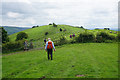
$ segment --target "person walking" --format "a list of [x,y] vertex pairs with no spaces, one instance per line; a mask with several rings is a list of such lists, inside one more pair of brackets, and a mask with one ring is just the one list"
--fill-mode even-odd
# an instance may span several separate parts
[[45,37],[44,41],[45,45],[47,41]]
[[50,57],[51,55],[51,60],[53,60],[52,53],[54,48],[54,52],[55,50],[54,43],[52,42],[50,38],[48,38],[48,41],[46,43],[45,49],[48,55],[48,61],[50,59],[49,55]]
[[26,51],[27,50],[28,52],[28,44],[27,40],[25,40],[24,45],[24,51]]
[[45,37],[44,42],[44,46],[45,48],[46,44],[47,41]]

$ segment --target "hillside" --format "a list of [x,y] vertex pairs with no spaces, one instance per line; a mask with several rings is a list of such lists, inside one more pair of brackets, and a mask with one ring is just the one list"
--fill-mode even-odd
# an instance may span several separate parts
[[[40,26],[35,28],[31,28],[23,31],[21,32],[26,32],[28,35],[29,36],[28,41],[32,41],[34,45],[34,48],[41,47],[43,47],[44,43],[43,40],[46,38],[50,37],[52,40],[52,41],[56,41],[57,40],[62,36],[66,36],[66,37],[69,41],[70,38],[68,37],[72,34],[75,34],[77,36],[81,33],[86,31],[92,33],[96,35],[97,33],[102,31],[106,32],[111,35],[117,36],[118,32],[117,31],[109,30],[100,29],[98,30],[86,30],[82,28],[75,27],[67,25],[58,25],[57,27],[53,27],[53,25],[43,25],[45,26]],[[16,33],[9,36],[10,37],[10,41],[15,41],[16,37],[16,35],[19,33]],[[60,27],[63,31],[61,33],[60,29]],[[46,32],[48,32],[48,35],[45,35]],[[117,32],[117,34],[114,34],[114,32]],[[112,31],[112,33],[109,32]],[[64,31],[65,30],[67,31]]]
[[78,44],[72,44],[64,45],[60,47],[56,47],[56,51],[54,55],[53,53],[53,59],[52,61],[47,59],[47,52],[46,54],[45,50],[34,50],[22,52],[15,54],[6,55],[2,57],[2,67],[3,71],[2,72],[3,78],[39,78],[43,77],[48,78],[118,78],[118,44],[116,43],[80,43]]
[[8,33],[8,35],[15,34],[13,33],[19,32],[30,28],[21,27],[17,27],[7,26],[3,26],[1,27],[5,27],[4,28]]
[[[44,42],[43,41],[44,39],[49,37],[54,41],[59,39],[62,35],[67,37],[68,39],[69,37],[69,35],[75,33],[73,34],[77,34],[79,31],[79,33],[84,31],[84,29],[80,28],[73,27],[68,25],[58,25],[58,27],[54,27],[51,25],[47,25],[43,26],[40,26],[36,28],[31,28],[23,31],[21,32],[26,32],[27,33],[29,38],[28,37],[28,41],[32,41],[34,45],[34,47],[40,47],[41,46],[42,47]],[[10,37],[10,41],[15,41],[16,37],[16,35],[19,33],[16,33],[9,36]],[[61,33],[60,28],[63,30],[65,29],[67,30],[65,32],[63,31]],[[45,35],[46,32],[48,32],[48,35]]]

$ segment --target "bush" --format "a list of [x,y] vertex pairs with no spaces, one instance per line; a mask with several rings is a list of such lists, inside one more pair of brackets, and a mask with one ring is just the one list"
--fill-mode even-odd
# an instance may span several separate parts
[[107,34],[109,33],[103,32],[101,32],[96,35],[98,36],[102,36],[103,39],[108,40],[114,40],[116,38],[114,36]]
[[78,37],[77,36],[75,40],[77,41],[75,42],[84,42],[82,43],[90,42],[94,42],[95,39],[94,34],[90,33],[86,33],[88,32],[84,33],[80,33]]
[[28,34],[24,32],[21,32],[17,34],[17,36],[16,41],[26,39],[28,38]]
[[62,31],[61,27],[60,30],[61,31]]
[[20,40],[18,41],[12,42],[8,42],[4,44],[2,44],[2,52],[5,53],[16,51],[23,50],[24,48],[24,40]]
[[120,43],[120,34],[118,34],[116,38],[118,42],[119,41]]
[[57,46],[62,45],[67,43],[67,41],[65,37],[61,37],[59,40],[55,41],[55,46]]
[[45,35],[48,35],[48,32],[45,32]]
[[57,27],[58,26],[54,23],[53,22],[53,27]]
[[2,43],[4,43],[9,42],[9,38],[6,30],[2,27],[0,28],[2,31]]
[[52,25],[50,22],[49,25]]
[[99,43],[106,41],[102,38],[103,37],[98,35],[97,34],[96,39],[95,41]]

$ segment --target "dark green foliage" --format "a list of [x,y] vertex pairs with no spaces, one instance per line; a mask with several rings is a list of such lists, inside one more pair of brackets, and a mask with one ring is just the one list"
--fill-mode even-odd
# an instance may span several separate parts
[[110,28],[104,28],[104,30],[110,30]]
[[53,27],[57,27],[58,26],[54,23],[53,22]]
[[119,40],[120,42],[120,34],[118,34],[116,38],[118,42]]
[[45,35],[48,35],[48,32],[45,32]]
[[19,32],[21,33],[18,33],[16,37],[16,41],[24,39],[27,39],[28,38],[28,34],[24,32]]
[[38,24],[37,26],[33,26],[32,28],[40,27],[39,26]]
[[49,25],[52,25],[50,22]]
[[60,30],[61,31],[62,31],[61,27]]
[[67,42],[66,38],[62,36],[60,39],[60,40],[55,41],[55,46],[57,46],[62,45],[67,43]]
[[97,34],[96,39],[95,41],[99,43],[106,41],[102,38],[103,37],[98,35]]
[[37,27],[35,26],[31,27],[33,28]]
[[103,39],[108,40],[114,40],[116,38],[114,36],[107,34],[109,33],[103,32],[101,32],[96,35],[98,36],[102,36]]
[[2,44],[2,52],[4,53],[16,51],[23,50],[24,48],[24,40],[20,40],[18,41],[12,42],[8,42],[4,44]]
[[4,43],[9,42],[9,38],[7,32],[8,31],[4,31],[6,30],[2,27],[1,26],[2,32],[2,43]]
[[94,42],[95,39],[94,34],[85,32],[86,33],[80,33],[80,34],[77,38],[76,36],[76,41],[82,43],[90,42]]
[[83,28],[83,26],[79,27],[82,28]]

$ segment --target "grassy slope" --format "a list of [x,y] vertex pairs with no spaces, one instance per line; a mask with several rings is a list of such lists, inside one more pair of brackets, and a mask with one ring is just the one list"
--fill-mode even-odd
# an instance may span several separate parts
[[[118,58],[118,44],[116,43],[86,43],[84,44],[76,44],[64,45],[61,47],[56,47],[56,51],[54,55],[54,60],[52,61],[48,61],[46,52],[43,50],[35,50],[22,53],[5,56],[4,55],[2,59],[3,63],[2,65],[3,69],[3,77],[7,77],[21,78],[39,78],[43,76],[44,76],[47,78],[75,78],[75,75],[86,75],[82,77],[91,78],[116,78],[118,75],[118,62],[117,64]],[[72,67],[73,66],[75,67]]]
[[[58,25],[58,27],[57,28],[52,26],[53,25],[44,25],[46,26],[42,26],[35,28],[28,29],[23,31],[24,33],[25,31],[28,35],[29,36],[28,41],[32,39],[34,39],[33,43],[35,47],[38,47],[43,46],[44,41],[43,43],[43,41],[45,37],[48,38],[49,36],[53,41],[54,39],[54,41],[59,39],[61,36],[62,35],[67,36],[67,38],[68,38],[70,34],[77,33],[78,32],[82,32],[85,30],[80,28],[75,28],[71,26],[65,25]],[[10,37],[10,41],[15,41],[16,37],[16,35],[19,33],[16,33],[9,36]],[[66,32],[60,32],[60,30],[58,29],[62,28],[63,30],[66,29]],[[48,34],[49,35],[45,36],[45,32],[48,32]]]
[[[85,30],[81,28],[77,28],[67,25],[58,25],[58,27],[57,28],[52,26],[53,25],[44,25],[46,26],[42,26],[35,28],[28,29],[23,31],[24,33],[25,31],[28,35],[29,36],[28,41],[32,39],[33,39],[34,48],[41,47],[43,47],[44,42],[43,41],[45,37],[47,38],[50,37],[53,41],[58,40],[61,36],[62,35],[66,36],[69,41],[69,38],[70,40],[69,35],[74,33],[74,34],[78,35],[80,33],[85,31]],[[115,31],[113,31],[111,30],[113,33],[111,33],[110,32],[110,30],[91,30],[87,30],[87,31],[95,34],[95,35],[99,32],[104,31],[108,33],[111,35],[117,36],[117,34],[114,34]],[[16,33],[9,36],[10,37],[10,41],[15,41],[16,37],[16,35],[19,33]],[[65,32],[60,32],[59,30],[61,27],[64,31],[64,29],[68,30]],[[46,36],[45,36],[45,32],[46,32],[50,33]]]

